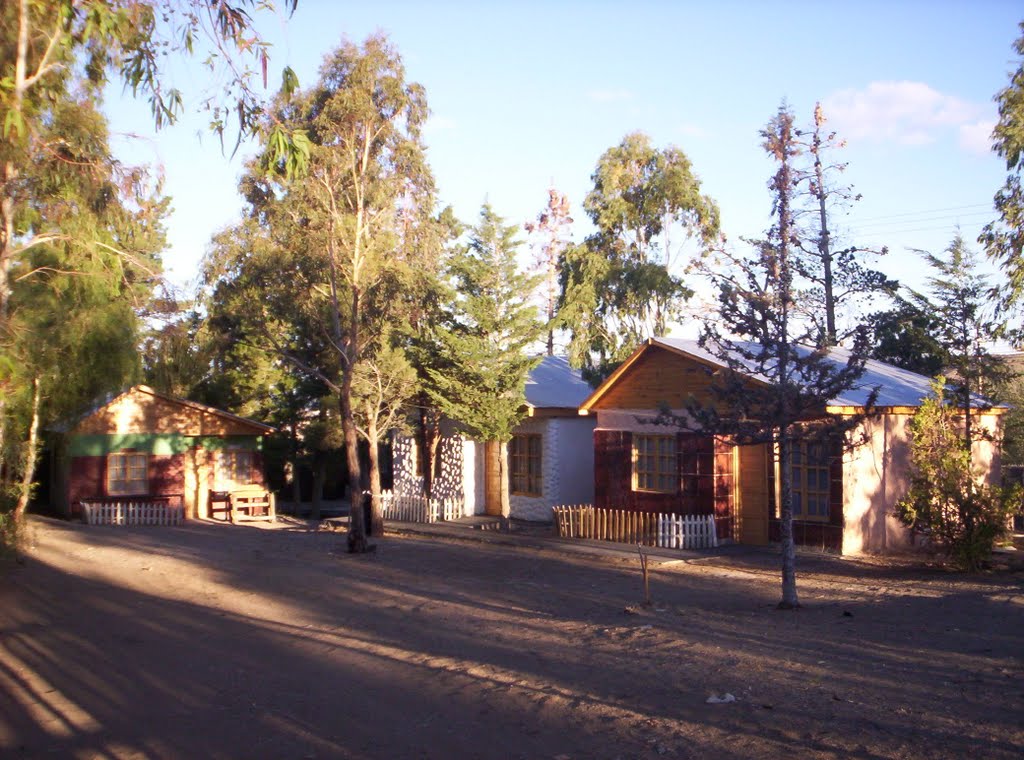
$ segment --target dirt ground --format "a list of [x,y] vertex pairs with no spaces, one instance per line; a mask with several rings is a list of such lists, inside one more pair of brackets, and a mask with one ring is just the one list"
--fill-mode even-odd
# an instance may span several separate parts
[[1024,574],[1013,569],[973,578],[925,566],[800,557],[801,610],[778,612],[777,557],[751,550],[654,566],[650,586],[655,605],[645,609],[636,559],[421,536],[386,536],[373,556],[348,556],[343,534],[311,530],[298,521],[249,528],[195,523],[181,528],[112,528],[32,518],[26,563],[0,566],[0,757],[142,758],[761,758],[1019,758],[1024,756]]

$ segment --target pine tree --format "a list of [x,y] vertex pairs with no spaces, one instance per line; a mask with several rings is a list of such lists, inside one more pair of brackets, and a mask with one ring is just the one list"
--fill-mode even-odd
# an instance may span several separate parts
[[935,338],[944,351],[945,365],[943,369],[951,382],[945,393],[964,413],[964,440],[968,450],[976,437],[975,420],[979,409],[989,408],[992,404],[984,397],[992,395],[1007,378],[1008,369],[1001,357],[992,354],[990,350],[994,341],[1001,337],[1005,328],[1005,321],[996,315],[995,304],[989,299],[992,289],[986,276],[978,271],[978,262],[975,253],[967,247],[961,235],[957,233],[947,249],[945,257],[918,251],[934,272],[927,280],[927,293],[909,290],[909,298],[919,310],[930,315],[933,321]]
[[782,552],[782,597],[778,607],[788,609],[799,606],[796,583],[795,544],[793,534],[793,490],[792,471],[794,444],[811,439],[831,447],[862,422],[862,414],[837,419],[824,415],[828,401],[856,384],[864,369],[867,345],[863,333],[838,362],[812,324],[799,321],[796,316],[793,260],[799,239],[793,211],[794,163],[800,149],[794,130],[792,114],[784,104],[761,133],[764,148],[779,167],[768,184],[773,197],[773,224],[765,240],[755,242],[754,254],[747,258],[725,254],[729,268],[706,268],[718,289],[719,314],[705,321],[700,343],[729,367],[713,379],[711,404],[690,403],[687,418],[675,422],[726,437],[740,445],[767,444],[777,452],[779,471],[779,503]]
[[985,227],[979,239],[991,259],[998,261],[1006,276],[1003,293],[1008,304],[1019,304],[1024,295],[1024,186],[1021,181],[1021,173],[1024,168],[1024,21],[1019,27],[1022,33],[1012,46],[1019,57],[1017,67],[1010,77],[1010,83],[995,96],[999,112],[999,119],[993,131],[993,150],[1005,160],[1008,173],[1005,184],[995,195],[994,202],[999,218]]
[[454,300],[445,323],[436,329],[436,346],[443,369],[429,368],[428,394],[445,414],[462,425],[466,432],[476,440],[499,443],[500,506],[502,515],[507,518],[510,512],[507,461],[507,443],[512,437],[514,429],[525,416],[525,385],[530,372],[541,359],[531,356],[531,349],[543,334],[544,327],[530,298],[538,278],[525,276],[519,271],[516,256],[520,244],[516,237],[518,228],[508,225],[485,203],[477,225],[471,230],[469,244],[456,250],[447,267],[454,291]]

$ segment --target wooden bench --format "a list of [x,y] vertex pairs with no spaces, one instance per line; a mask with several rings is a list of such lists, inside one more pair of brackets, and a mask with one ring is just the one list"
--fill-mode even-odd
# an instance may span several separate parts
[[259,486],[247,486],[231,491],[229,496],[230,518],[233,523],[249,520],[263,520],[272,522],[276,520],[276,506],[274,494]]
[[272,522],[276,520],[276,496],[259,485],[249,485],[230,491],[221,491],[209,490],[209,517],[216,519],[219,514],[224,514],[226,519],[233,523],[245,521],[263,520]]

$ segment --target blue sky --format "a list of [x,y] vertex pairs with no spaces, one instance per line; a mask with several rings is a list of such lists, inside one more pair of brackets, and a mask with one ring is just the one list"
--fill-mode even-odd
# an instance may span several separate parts
[[[1005,178],[1004,164],[989,150],[988,135],[997,116],[992,96],[1005,85],[1016,63],[1011,48],[1024,14],[1019,2],[769,2],[549,2],[545,3],[393,2],[355,3],[301,0],[293,19],[262,17],[259,28],[272,41],[271,82],[279,81],[280,67],[290,64],[304,86],[314,83],[321,58],[344,38],[360,41],[377,30],[388,34],[405,61],[408,79],[425,85],[432,115],[425,137],[442,204],[452,204],[461,219],[472,222],[485,198],[511,222],[524,223],[542,209],[551,182],[571,198],[578,241],[589,229],[581,205],[600,154],[634,130],[646,131],[658,147],[674,143],[688,155],[705,189],[721,205],[723,226],[730,240],[759,235],[767,224],[770,201],[765,185],[772,168],[759,147],[758,132],[786,98],[800,121],[809,122],[816,101],[822,101],[830,126],[846,138],[847,179],[864,198],[838,222],[848,241],[891,250],[879,266],[892,276],[919,284],[923,267],[908,247],[942,251],[959,226],[970,243],[992,215],[992,197]],[[241,206],[235,188],[243,159],[224,157],[216,140],[203,132],[203,117],[188,118],[172,129],[153,136],[144,104],[113,96],[108,104],[112,131],[137,135],[116,143],[127,160],[160,164],[174,208],[165,263],[172,281],[184,286],[192,280],[212,234],[236,219]],[[174,79],[195,106],[207,84],[199,65],[177,69]]]

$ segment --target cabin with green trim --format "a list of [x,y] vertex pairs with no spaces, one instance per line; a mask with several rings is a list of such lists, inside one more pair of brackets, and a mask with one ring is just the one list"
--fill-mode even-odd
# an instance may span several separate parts
[[144,501],[182,505],[186,518],[210,517],[209,491],[232,491],[249,486],[265,485],[262,456],[263,437],[274,428],[209,406],[164,394],[140,384],[98,404],[77,418],[55,428],[51,451],[51,502],[56,512],[68,517],[80,517],[83,503],[111,501]]

